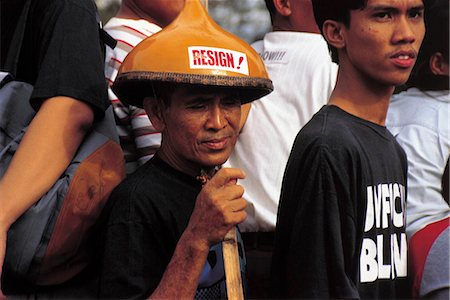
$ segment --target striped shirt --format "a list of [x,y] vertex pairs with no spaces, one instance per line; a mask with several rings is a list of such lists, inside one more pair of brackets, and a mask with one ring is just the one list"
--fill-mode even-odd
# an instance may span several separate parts
[[141,41],[147,37],[161,30],[160,27],[145,20],[136,20],[116,18],[111,18],[104,28],[111,36],[117,40],[117,45],[114,50],[107,47],[105,60],[105,76],[108,83],[108,96],[112,103],[114,110],[117,128],[121,144],[125,157],[127,173],[132,173],[138,166],[143,164],[152,157],[160,145],[161,138],[161,134],[154,128],[144,110],[140,108],[122,103],[110,88],[115,79],[122,63],[128,53]]

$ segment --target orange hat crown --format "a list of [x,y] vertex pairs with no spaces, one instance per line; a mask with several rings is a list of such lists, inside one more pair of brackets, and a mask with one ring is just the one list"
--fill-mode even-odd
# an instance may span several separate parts
[[211,19],[199,0],[186,0],[185,6],[176,19],[164,29],[142,41],[128,54],[121,67],[112,88],[121,101],[140,107],[144,97],[153,96],[152,82],[159,82],[178,83],[224,87],[238,90],[243,104],[259,98],[269,93],[274,89],[262,60],[250,45],[236,36],[224,30]]

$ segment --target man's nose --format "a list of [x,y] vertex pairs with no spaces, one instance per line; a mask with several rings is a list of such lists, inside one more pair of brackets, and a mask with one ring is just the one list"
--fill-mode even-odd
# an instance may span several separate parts
[[208,130],[209,129],[219,130],[225,127],[226,127],[227,121],[225,117],[225,114],[219,104],[215,104],[213,105],[212,105],[209,111],[208,118],[206,126]]
[[412,43],[415,42],[416,38],[416,33],[417,35],[416,28],[421,25],[419,24],[415,24],[406,16],[399,18],[397,25],[394,32],[393,39],[393,43],[396,44]]

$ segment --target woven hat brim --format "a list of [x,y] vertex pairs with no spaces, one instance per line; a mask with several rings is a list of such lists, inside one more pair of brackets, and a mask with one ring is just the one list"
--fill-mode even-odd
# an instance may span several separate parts
[[143,99],[154,94],[153,88],[151,83],[169,83],[188,84],[201,86],[218,87],[223,87],[238,90],[241,97],[242,104],[248,103],[264,96],[273,91],[273,85],[271,79],[250,77],[198,74],[170,73],[166,72],[132,71],[134,72],[126,72],[119,74],[111,88],[121,101],[127,104],[143,108]]

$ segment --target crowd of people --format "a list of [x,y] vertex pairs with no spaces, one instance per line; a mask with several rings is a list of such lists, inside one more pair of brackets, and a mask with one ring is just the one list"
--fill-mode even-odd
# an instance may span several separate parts
[[199,0],[123,0],[118,12],[102,29],[117,42],[115,47],[104,46],[94,0],[6,0],[1,2],[1,65],[2,70],[24,6],[29,6],[22,48],[18,56],[16,78],[34,85],[30,103],[36,113],[6,172],[0,179],[0,270],[4,263],[9,228],[47,192],[66,168],[88,132],[112,104],[127,177],[113,190],[90,235],[95,245],[86,267],[60,284],[15,283],[13,278],[2,278],[0,298],[93,299],[153,298],[158,299],[225,299],[230,289],[227,285],[222,242],[229,231],[235,228],[243,295],[249,299],[408,299],[413,298],[450,299],[450,242],[449,165],[450,154],[449,33],[449,0],[265,0],[273,30],[251,45],[222,29],[210,17]]

